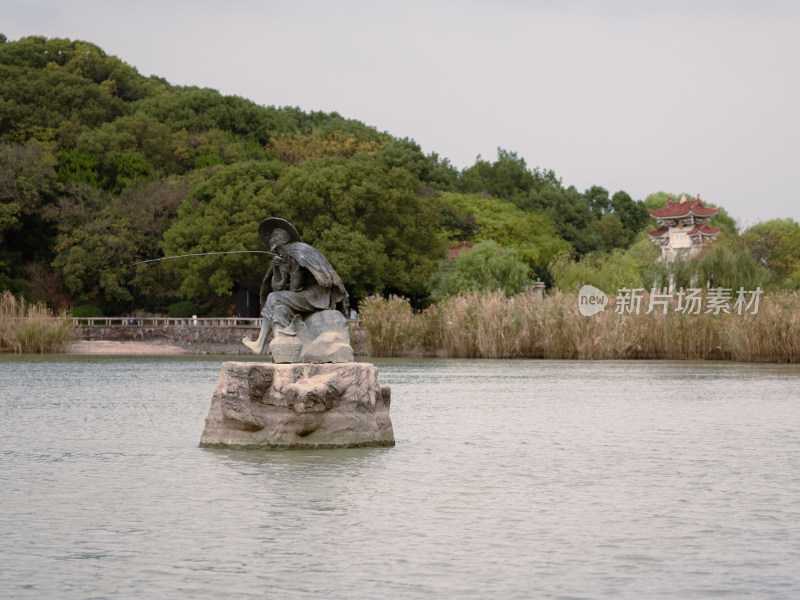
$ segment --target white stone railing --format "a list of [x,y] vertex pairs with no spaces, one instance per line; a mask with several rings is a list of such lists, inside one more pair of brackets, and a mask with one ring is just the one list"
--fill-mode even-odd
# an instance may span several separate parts
[[261,318],[240,318],[236,317],[220,318],[179,318],[157,317],[68,317],[76,327],[95,326],[103,326],[120,327],[124,326],[143,327],[234,327],[257,328],[261,327]]

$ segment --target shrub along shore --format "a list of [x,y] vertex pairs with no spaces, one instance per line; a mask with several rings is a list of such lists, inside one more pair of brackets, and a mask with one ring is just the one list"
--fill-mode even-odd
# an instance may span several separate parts
[[485,294],[476,293],[449,298],[420,312],[413,312],[408,302],[398,296],[387,299],[372,297],[363,303],[360,316],[370,356],[426,356],[492,358],[601,359],[699,359],[768,362],[800,362],[800,294],[787,292],[767,294],[760,298],[758,309],[738,313],[731,301],[730,312],[689,314],[679,311],[676,299],[671,300],[665,315],[660,307],[648,315],[649,295],[645,293],[639,312],[618,314],[615,309],[615,297],[610,297],[606,310],[592,316],[584,316],[579,312],[577,295],[557,292],[542,298],[529,292],[507,298],[500,292]]
[[0,351],[24,353],[40,353],[61,351],[74,337],[72,321],[65,319],[53,319],[51,311],[42,303],[34,304],[26,303],[24,299],[16,299],[9,290],[0,294]]

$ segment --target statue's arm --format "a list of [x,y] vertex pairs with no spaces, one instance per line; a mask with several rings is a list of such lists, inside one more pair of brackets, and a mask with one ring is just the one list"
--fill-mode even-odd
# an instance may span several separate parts
[[289,282],[289,267],[284,260],[279,257],[275,257],[273,261],[272,270],[273,275],[272,280],[272,289],[275,291],[285,290]]
[[303,290],[303,269],[296,260],[291,260],[289,283],[289,289],[294,292],[299,292]]
[[280,291],[286,288],[287,276],[284,268],[278,268],[274,260],[266,272],[261,284],[260,293],[260,302],[262,307],[263,307],[269,294],[274,291]]
[[272,266],[266,272],[261,284],[260,293],[260,305],[262,309],[266,302],[267,297],[271,291],[271,286],[270,282],[272,275]]

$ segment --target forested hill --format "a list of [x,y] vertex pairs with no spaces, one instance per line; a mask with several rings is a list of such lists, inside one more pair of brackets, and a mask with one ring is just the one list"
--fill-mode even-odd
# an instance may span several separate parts
[[564,186],[552,171],[529,168],[515,153],[499,150],[496,161],[479,160],[461,172],[435,154],[425,155],[414,141],[393,136],[335,113],[307,112],[298,108],[265,106],[207,89],[174,86],[160,77],[144,77],[136,69],[89,42],[33,37],[12,41],[0,34],[0,288],[61,308],[89,302],[111,315],[143,311],[163,312],[178,300],[192,301],[200,314],[232,314],[232,291],[239,286],[257,291],[266,266],[264,255],[230,254],[135,265],[137,261],[175,254],[264,249],[257,235],[257,222],[274,214],[296,224],[306,241],[318,247],[336,267],[356,302],[371,293],[395,293],[423,300],[437,291],[447,270],[446,248],[458,242],[491,240],[496,254],[523,266],[524,282],[538,275],[549,282],[552,260],[566,252],[577,258],[592,252],[628,248],[649,221],[645,206],[621,190],[611,195],[599,185],[583,192]]

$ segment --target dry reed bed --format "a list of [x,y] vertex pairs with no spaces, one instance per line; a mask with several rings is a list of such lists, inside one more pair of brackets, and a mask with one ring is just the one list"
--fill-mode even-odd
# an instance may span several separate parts
[[404,356],[413,355],[494,358],[657,359],[706,359],[775,362],[800,362],[800,296],[796,293],[782,292],[762,296],[758,312],[685,314],[675,311],[674,301],[665,315],[659,309],[646,315],[647,294],[639,314],[616,314],[612,296],[605,311],[589,317],[579,314],[576,296],[557,292],[544,298],[529,293],[507,298],[500,292],[453,297],[416,314],[405,299],[395,297],[384,299],[373,297],[362,303],[361,320],[370,354],[374,356]]
[[21,299],[17,299],[8,291],[4,291],[0,297],[0,352],[35,353],[55,352],[60,350],[73,339],[73,327],[71,321],[64,319],[55,319],[47,307],[42,304],[30,304]]

